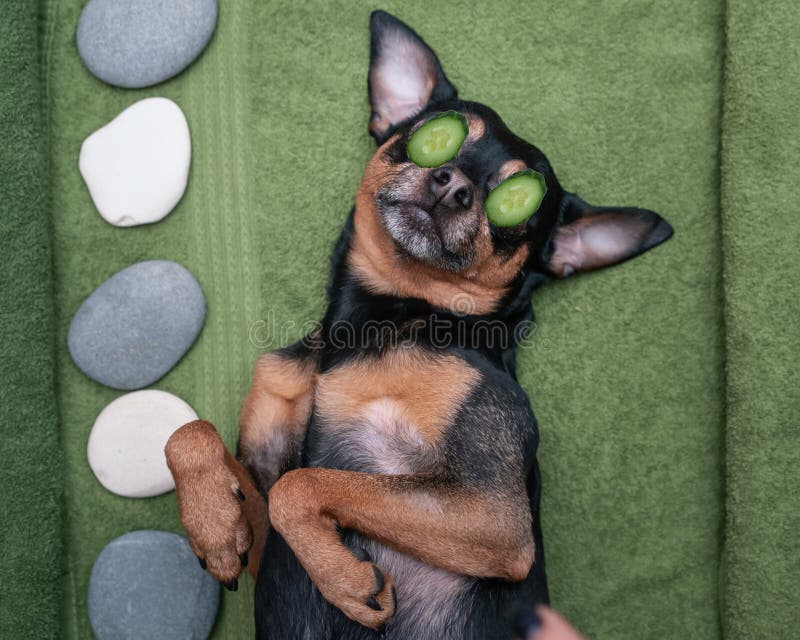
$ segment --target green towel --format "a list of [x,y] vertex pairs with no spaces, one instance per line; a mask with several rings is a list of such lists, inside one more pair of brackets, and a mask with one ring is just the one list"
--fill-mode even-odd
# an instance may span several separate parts
[[797,374],[800,265],[797,180],[800,175],[800,84],[797,71],[800,67],[800,4],[773,0],[759,4],[729,0],[727,12],[727,36],[722,143],[722,194],[727,364],[726,511],[724,636],[733,640],[796,637],[800,628],[800,472],[797,467],[800,460],[800,394]]
[[[542,432],[543,522],[553,603],[591,638],[791,638],[798,627],[798,506],[796,477],[798,393],[791,383],[796,354],[797,224],[786,174],[798,157],[796,9],[787,0],[754,6],[735,0],[706,2],[629,0],[552,2],[378,2],[238,0],[221,4],[219,27],[209,47],[187,71],[159,87],[125,92],[92,78],[76,54],[75,29],[84,0],[52,0],[43,31],[49,137],[51,239],[46,215],[47,151],[41,115],[35,3],[9,3],[0,24],[1,230],[3,249],[0,360],[4,508],[1,564],[0,637],[91,637],[85,597],[92,563],[106,543],[131,529],[155,528],[181,532],[174,494],[141,500],[117,498],[100,487],[86,463],[86,442],[96,414],[120,393],[95,384],[73,366],[65,344],[70,320],[86,296],[110,275],[136,261],[161,257],[183,263],[198,277],[210,307],[203,335],[175,370],[154,386],[184,397],[234,445],[237,416],[257,353],[293,341],[323,310],[328,257],[373,146],[367,132],[366,83],[369,11],[380,6],[408,22],[433,46],[463,97],[487,102],[521,135],[547,152],[564,185],[596,204],[627,204],[652,208],[671,221],[677,233],[669,243],[617,268],[549,285],[535,295],[538,327],[520,356],[520,379],[533,401]],[[174,99],[188,116],[194,152],[187,194],[173,213],[157,225],[117,230],[99,218],[77,169],[81,141],[138,99],[156,94]],[[243,579],[238,593],[226,594],[213,638],[253,637],[252,581]],[[55,432],[52,339],[66,479],[63,530],[59,530],[60,458]],[[59,569],[63,569],[64,604],[58,616]]]
[[[174,493],[147,499],[127,499],[110,494],[98,483],[87,464],[86,445],[93,422],[104,405],[123,394],[91,381],[76,368],[67,351],[66,334],[75,311],[95,287],[119,270],[143,259],[170,259],[184,265],[196,276],[206,295],[208,313],[202,335],[176,369],[152,387],[172,392],[189,402],[200,415],[219,424],[228,444],[235,447],[237,416],[258,350],[250,341],[250,328],[267,314],[261,295],[264,237],[270,233],[268,220],[254,202],[254,179],[271,151],[266,147],[258,151],[251,141],[253,125],[251,87],[256,77],[256,59],[249,53],[258,24],[253,22],[251,6],[239,2],[223,4],[219,27],[208,49],[189,70],[170,82],[151,89],[132,91],[112,88],[90,75],[79,58],[75,43],[75,31],[83,0],[54,2],[48,23],[53,35],[49,59],[51,146],[53,189],[52,219],[55,253],[59,397],[66,462],[65,591],[62,625],[68,638],[91,638],[86,602],[88,580],[93,562],[107,543],[131,529],[158,529],[182,533]],[[132,103],[147,96],[163,96],[175,100],[186,114],[192,135],[193,157],[188,189],[182,201],[170,216],[156,225],[119,229],[104,222],[96,211],[77,167],[81,141]],[[241,580],[238,593],[226,596],[215,637],[253,637],[252,582]]]
[[0,535],[0,638],[56,638],[61,594],[60,570],[61,542],[62,457],[58,442],[54,381],[53,322],[48,205],[47,142],[43,112],[44,92],[36,3],[7,2],[0,25],[0,274],[0,474],[0,492],[3,496]]
[[[545,536],[554,603],[594,638],[718,636],[718,558],[720,554],[722,386],[718,222],[718,134],[721,16],[718,4],[674,3],[593,3],[380,3],[416,28],[433,45],[463,97],[482,100],[496,108],[514,130],[546,150],[565,184],[596,204],[636,204],[660,211],[676,228],[676,239],[646,256],[613,270],[550,286],[535,296],[540,328],[520,357],[520,375],[541,422]],[[99,486],[85,463],[85,442],[94,417],[117,393],[90,382],[70,362],[63,342],[72,314],[94,287],[121,267],[146,258],[172,258],[193,270],[208,296],[209,318],[201,338],[180,366],[156,386],[179,394],[221,427],[229,444],[235,439],[236,417],[257,351],[286,343],[322,313],[328,256],[373,146],[367,134],[366,81],[370,3],[225,3],[213,43],[194,66],[175,80],[146,91],[117,91],[90,77],[75,54],[74,31],[82,2],[74,0],[58,4],[51,65],[55,231],[61,408],[68,465],[66,623],[75,638],[88,635],[84,593],[91,564],[105,542],[132,528],[180,529],[173,495],[142,501],[113,497]],[[182,105],[192,130],[195,157],[185,200],[164,222],[146,228],[114,229],[98,218],[76,168],[81,140],[138,98],[164,94]],[[238,593],[226,595],[216,638],[241,637],[250,626],[250,581]]]

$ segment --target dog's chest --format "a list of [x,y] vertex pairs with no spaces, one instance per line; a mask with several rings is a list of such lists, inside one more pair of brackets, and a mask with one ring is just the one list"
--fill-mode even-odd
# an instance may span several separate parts
[[453,355],[426,352],[415,347],[400,347],[379,356],[361,359],[342,365],[320,376],[317,385],[314,407],[314,436],[309,459],[310,464],[361,471],[397,474],[419,472],[432,468],[437,464],[442,436],[452,424],[453,416],[477,383],[480,377],[477,371]]

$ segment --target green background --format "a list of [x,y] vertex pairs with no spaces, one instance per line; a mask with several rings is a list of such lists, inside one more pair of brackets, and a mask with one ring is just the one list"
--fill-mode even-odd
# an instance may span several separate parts
[[[238,412],[257,353],[290,342],[323,313],[328,257],[374,145],[367,134],[368,11],[379,6],[407,21],[433,46],[462,97],[487,102],[520,135],[545,150],[564,185],[597,205],[627,204],[655,209],[675,226],[675,239],[638,259],[610,270],[550,285],[535,294],[538,328],[520,355],[520,377],[539,417],[544,481],[543,520],[553,604],[591,638],[791,638],[800,624],[800,565],[797,419],[800,407],[795,377],[799,229],[788,175],[797,174],[799,89],[784,69],[796,69],[800,59],[796,33],[800,11],[790,2],[635,1],[505,2],[221,2],[218,30],[207,50],[187,72],[155,88],[132,91],[111,88],[90,75],[77,56],[74,37],[82,0],[49,0],[37,21],[36,3],[15,5],[0,28],[3,130],[16,131],[0,154],[6,171],[0,179],[4,252],[3,283],[3,484],[9,487],[8,525],[4,521],[0,636],[91,638],[86,609],[87,582],[93,561],[106,543],[128,530],[150,528],[181,531],[174,494],[139,501],[113,496],[98,484],[86,463],[86,440],[98,412],[120,393],[94,383],[77,371],[66,350],[66,333],[76,308],[97,285],[132,262],[156,258],[180,261],[198,277],[209,304],[206,325],[197,343],[174,371],[153,386],[181,395],[234,445]],[[184,110],[192,132],[193,158],[188,190],[173,214],[156,225],[126,229],[112,228],[98,216],[77,169],[83,139],[139,98],[158,95],[174,99]],[[226,592],[214,638],[252,638],[252,584],[248,577],[235,595]]]

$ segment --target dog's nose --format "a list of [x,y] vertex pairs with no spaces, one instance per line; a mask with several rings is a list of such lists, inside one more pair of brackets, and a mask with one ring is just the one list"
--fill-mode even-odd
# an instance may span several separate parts
[[452,167],[440,167],[431,172],[430,189],[435,198],[435,204],[444,206],[448,208],[456,208],[469,209],[473,203],[473,186],[469,179],[460,171]]

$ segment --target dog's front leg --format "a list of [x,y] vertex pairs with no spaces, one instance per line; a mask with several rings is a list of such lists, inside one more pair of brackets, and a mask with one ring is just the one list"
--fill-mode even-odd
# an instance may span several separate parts
[[534,546],[530,514],[524,482],[510,481],[508,492],[490,494],[431,476],[393,476],[311,468],[291,471],[279,480],[269,493],[269,511],[273,526],[285,539],[324,597],[351,618],[368,627],[378,628],[392,616],[396,606],[391,579],[367,558],[357,557],[342,543],[338,528],[351,529],[432,565],[463,575],[521,581],[528,575],[534,559]]
[[240,430],[238,446],[238,457],[251,473],[264,497],[283,472],[298,466],[300,452],[312,410],[320,353],[317,334],[310,334],[294,345],[262,355],[256,364],[250,389],[245,399],[240,415]]
[[209,422],[198,420],[182,426],[171,436],[165,448],[167,463],[175,481],[177,498],[182,522],[192,549],[199,559],[202,566],[230,589],[236,589],[238,576],[245,566],[249,566],[253,577],[257,571],[266,536],[267,522],[267,510],[266,503],[247,469],[229,453],[214,426]]
[[316,371],[317,347],[310,336],[295,345],[261,356],[256,364],[252,384],[243,406],[240,419],[239,460],[230,455],[213,425],[204,421],[196,421],[183,426],[172,435],[165,449],[168,465],[174,477],[181,518],[191,546],[209,572],[228,587],[236,589],[239,574],[246,565],[256,578],[269,524],[265,499],[269,489],[279,476],[295,462],[310,415]]

